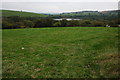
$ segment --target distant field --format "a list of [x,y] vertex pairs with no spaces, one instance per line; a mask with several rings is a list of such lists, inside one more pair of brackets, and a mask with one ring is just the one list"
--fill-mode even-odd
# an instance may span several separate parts
[[9,10],[0,10],[0,13],[2,11],[2,16],[5,17],[15,16],[28,17],[47,17],[49,15],[39,14],[31,12],[27,12],[21,11],[23,12],[19,11],[15,11]]
[[118,73],[120,69],[118,69],[118,59],[120,59],[120,55],[118,55],[118,28],[107,28],[103,27],[103,28],[88,27],[82,28],[84,27],[71,27],[73,28],[68,27],[66,28],[44,28],[24,29],[4,30],[3,31],[3,78],[117,78],[119,77],[119,73]]

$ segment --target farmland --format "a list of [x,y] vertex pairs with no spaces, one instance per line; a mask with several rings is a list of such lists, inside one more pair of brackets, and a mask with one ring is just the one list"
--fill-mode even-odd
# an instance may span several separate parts
[[3,30],[3,48],[2,46],[3,51],[2,56],[3,54],[3,78],[118,78],[119,76],[118,60],[120,59],[120,55],[118,55],[118,28],[114,28],[110,27],[111,28],[99,27],[60,27],[56,28],[37,28],[17,29],[9,29]]

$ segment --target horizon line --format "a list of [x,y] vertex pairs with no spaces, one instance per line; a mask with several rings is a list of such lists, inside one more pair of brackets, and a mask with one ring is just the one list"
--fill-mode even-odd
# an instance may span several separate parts
[[[55,14],[67,13],[71,13],[74,12],[72,13],[76,12],[89,11],[96,11],[100,12],[109,11],[115,11],[120,9],[112,9],[110,10],[82,10],[76,11],[64,12],[43,12],[41,13],[48,14],[52,14],[50,13]],[[6,10],[17,11],[28,12],[35,13],[39,13],[41,12],[37,12],[25,10],[21,10],[9,9],[0,9],[1,10]]]

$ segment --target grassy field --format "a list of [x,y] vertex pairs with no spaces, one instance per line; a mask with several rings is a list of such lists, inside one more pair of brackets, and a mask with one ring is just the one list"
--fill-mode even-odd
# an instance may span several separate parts
[[28,17],[47,17],[49,15],[39,14],[31,12],[27,12],[21,11],[23,12],[18,11],[6,10],[0,10],[1,13],[2,11],[2,16],[5,17],[15,16]]
[[120,59],[120,55],[118,55],[118,28],[106,28],[84,27],[86,28],[80,27],[76,27],[72,28],[68,27],[66,28],[45,28],[25,29],[4,30],[3,31],[3,54],[2,52],[3,58],[3,78],[118,78],[119,76],[118,59]]

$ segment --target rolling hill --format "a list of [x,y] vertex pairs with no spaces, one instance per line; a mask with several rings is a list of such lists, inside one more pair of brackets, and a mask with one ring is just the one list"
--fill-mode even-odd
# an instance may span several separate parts
[[1,11],[2,11],[2,16],[5,17],[14,16],[29,17],[49,17],[47,16],[54,18],[72,18],[87,19],[102,19],[100,20],[107,19],[112,20],[113,19],[117,19],[118,18],[118,14],[119,10],[105,11],[100,11],[102,12],[98,11],[81,11],[75,12],[63,13],[56,15],[52,14],[54,15],[50,14],[52,15],[46,14],[42,14],[31,12],[16,11],[11,10],[0,10]]
[[73,12],[63,13],[59,15],[52,15],[53,18],[74,18],[87,19],[101,19],[101,20],[105,19],[109,19],[110,20],[118,18],[118,14],[119,10],[113,10],[111,11],[83,11]]
[[15,16],[28,17],[47,17],[49,15],[35,13],[29,12],[17,11],[9,10],[0,10],[0,13],[2,11],[2,16],[4,17]]

